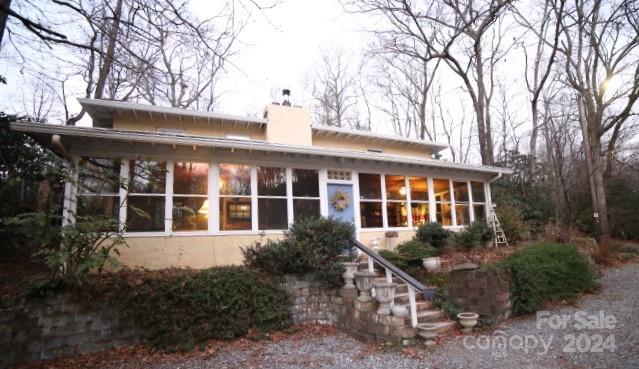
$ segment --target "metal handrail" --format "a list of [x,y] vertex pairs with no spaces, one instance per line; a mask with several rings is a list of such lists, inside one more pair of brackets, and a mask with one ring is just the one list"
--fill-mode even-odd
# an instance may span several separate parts
[[355,240],[354,243],[357,248],[367,255],[369,271],[373,271],[374,267],[373,263],[376,262],[385,268],[387,282],[392,282],[392,276],[395,275],[407,284],[409,299],[409,304],[411,320],[411,325],[415,328],[418,324],[416,297],[415,290],[419,291],[423,295],[424,295],[426,288],[423,284],[415,279],[374,251],[360,242]]
[[392,272],[395,275],[401,279],[406,283],[410,285],[422,293],[428,288],[399,268],[383,257],[378,253],[356,240],[355,239],[354,243],[356,247],[362,251],[376,262]]

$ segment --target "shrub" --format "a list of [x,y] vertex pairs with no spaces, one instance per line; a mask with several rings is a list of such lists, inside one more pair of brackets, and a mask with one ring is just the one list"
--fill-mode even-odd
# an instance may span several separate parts
[[282,329],[290,326],[289,297],[286,292],[257,274],[242,267],[230,266],[212,268],[196,272],[180,271],[176,273],[172,271],[156,272],[140,275],[120,273],[108,283],[98,287],[107,288],[100,295],[110,295],[115,304],[119,304],[145,334],[148,341],[153,347],[171,351],[186,351],[211,339],[229,339],[246,335],[250,329],[260,332],[266,332]]
[[462,247],[466,249],[470,249],[476,246],[483,246],[487,242],[493,239],[493,231],[491,227],[485,222],[481,221],[471,223],[468,227],[454,235],[454,240],[457,245]]
[[502,202],[495,210],[497,214],[504,232],[509,242],[516,242],[525,238],[529,230],[529,227],[524,220],[521,210],[514,204],[509,202]]
[[250,246],[243,248],[244,264],[250,268],[273,275],[296,274],[304,274],[311,273],[326,287],[337,287],[342,284],[341,275],[343,271],[340,261],[345,254],[349,257],[354,240],[354,229],[352,224],[330,218],[306,218],[294,223],[284,239],[276,241],[257,242]]
[[428,277],[425,272],[422,266],[423,262],[422,259],[436,255],[438,250],[418,240],[410,240],[398,245],[396,251],[384,250],[380,251],[380,254],[390,262],[410,275],[418,280],[423,281]]
[[419,241],[424,242],[437,249],[444,247],[451,235],[451,233],[443,228],[440,223],[435,223],[431,222],[419,226],[417,230],[415,235],[415,239]]
[[512,310],[513,315],[536,312],[544,302],[562,299],[571,300],[575,298],[577,294],[593,290],[597,286],[596,278],[588,262],[577,250],[574,246],[561,244],[540,243],[516,252],[512,254],[502,263],[502,267],[506,267],[511,275],[511,288],[514,298]]

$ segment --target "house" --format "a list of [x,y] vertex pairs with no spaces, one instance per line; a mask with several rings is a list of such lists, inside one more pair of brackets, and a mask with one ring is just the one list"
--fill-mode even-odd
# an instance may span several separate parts
[[491,205],[490,182],[511,170],[495,167],[459,164],[433,158],[447,145],[421,140],[376,133],[313,125],[307,110],[286,103],[267,105],[263,119],[105,100],[79,99],[80,103],[93,120],[93,127],[67,126],[19,122],[12,125],[12,130],[25,132],[73,161],[76,167],[75,178],[67,182],[65,198],[65,221],[70,224],[78,217],[98,213],[120,218],[129,247],[121,250],[120,260],[126,265],[155,269],[173,266],[199,268],[242,262],[241,248],[263,238],[282,237],[284,231],[295,219],[308,216],[331,216],[355,223],[357,238],[366,245],[380,239],[380,248],[388,247],[385,236],[387,231],[397,231],[397,243],[411,238],[418,225],[435,221],[453,230],[485,217]]

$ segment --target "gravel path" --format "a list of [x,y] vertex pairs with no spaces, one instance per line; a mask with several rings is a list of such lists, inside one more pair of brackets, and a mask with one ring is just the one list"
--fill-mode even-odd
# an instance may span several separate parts
[[[303,340],[286,339],[232,351],[224,351],[211,358],[185,361],[179,364],[171,363],[157,364],[157,369],[180,368],[188,369],[203,368],[369,368],[399,369],[406,368],[565,368],[569,369],[586,368],[639,368],[639,265],[632,264],[616,269],[607,269],[602,278],[603,290],[600,294],[588,296],[582,299],[577,307],[559,307],[548,311],[551,316],[562,315],[570,318],[565,329],[553,329],[545,322],[539,330],[536,316],[512,320],[499,327],[510,344],[504,349],[482,349],[477,347],[493,341],[495,332],[490,335],[459,336],[444,344],[426,349],[418,349],[415,356],[397,351],[385,352],[372,348],[342,334],[332,335]],[[617,320],[613,329],[576,329],[579,310],[590,316],[601,314],[612,315]],[[575,351],[591,351],[599,348],[597,334],[602,338],[601,352],[564,352],[569,347],[571,333],[576,338]],[[547,352],[540,340],[549,343]],[[528,341],[527,349],[521,345]]]

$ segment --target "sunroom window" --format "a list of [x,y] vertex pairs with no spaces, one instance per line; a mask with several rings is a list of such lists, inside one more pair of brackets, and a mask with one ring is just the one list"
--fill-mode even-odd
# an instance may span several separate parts
[[219,164],[219,208],[220,230],[224,231],[229,230],[252,230],[251,190],[251,182],[250,167],[246,165]]
[[436,212],[436,216],[437,222],[445,226],[449,226],[452,225],[451,208],[450,184],[448,179],[438,179],[433,179],[433,183],[435,198]]
[[172,229],[175,231],[195,231],[208,229],[208,164],[203,163],[183,162],[175,162],[173,172],[173,194]]
[[408,217],[406,205],[406,198],[407,192],[405,178],[404,176],[392,175],[386,175],[385,177],[387,218],[388,227],[406,227],[408,224]]
[[360,220],[362,228],[378,228],[383,226],[382,215],[382,201],[381,180],[381,176],[377,174],[360,173],[358,176],[359,181],[360,201]]
[[319,177],[317,170],[303,169],[292,169],[292,176],[293,198],[293,214],[295,221],[305,217],[320,217]]
[[77,197],[76,220],[81,221],[90,216],[103,216],[109,218],[118,219],[119,215],[120,203],[119,188],[120,190],[120,166],[121,162],[119,159],[99,158],[91,158],[83,157],[79,159],[78,172]]
[[453,183],[453,187],[455,202],[455,209],[456,219],[457,225],[468,225],[470,221],[469,210],[469,191],[467,182],[455,181]]
[[472,198],[473,202],[474,217],[475,221],[486,220],[486,200],[484,188],[484,182],[479,182],[471,181]]
[[130,160],[129,165],[129,180],[127,204],[127,231],[132,232],[143,232],[164,231],[166,190],[165,182],[166,174],[166,162]]
[[257,170],[258,196],[258,226],[260,230],[275,230],[286,229],[288,220],[287,213],[286,168],[265,167],[259,166]]
[[430,222],[430,218],[428,182],[427,178],[419,177],[410,177],[409,182],[411,198],[411,207],[412,225],[417,226]]

